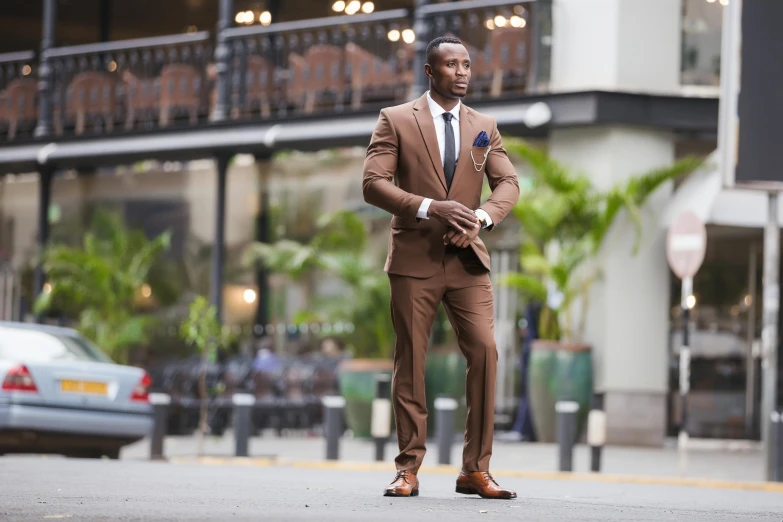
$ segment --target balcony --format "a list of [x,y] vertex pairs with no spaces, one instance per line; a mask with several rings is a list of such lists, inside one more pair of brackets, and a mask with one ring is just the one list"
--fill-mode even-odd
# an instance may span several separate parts
[[402,9],[264,25],[229,27],[215,34],[204,32],[46,49],[41,55],[25,52],[0,55],[0,142],[7,145],[114,136],[134,136],[143,133],[205,129],[219,125],[266,123],[372,113],[385,106],[402,103],[422,93],[415,74],[421,68],[416,55],[433,35],[456,35],[465,42],[473,61],[470,101],[515,99],[542,88],[539,77],[539,21],[534,1],[470,0],[461,2],[429,5],[414,10]]

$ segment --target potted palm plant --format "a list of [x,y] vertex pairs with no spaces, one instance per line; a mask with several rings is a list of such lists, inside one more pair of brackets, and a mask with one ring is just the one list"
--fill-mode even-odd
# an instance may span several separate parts
[[34,309],[37,314],[54,310],[78,315],[78,330],[108,353],[118,363],[128,363],[131,349],[145,344],[155,320],[152,315],[140,313],[138,303],[140,295],[154,290],[147,285],[150,270],[170,244],[171,232],[166,232],[150,241],[142,231],[126,228],[119,214],[98,210],[93,219],[91,229],[85,234],[81,244],[73,246],[57,243],[51,244],[40,254],[49,283],[35,301]]
[[533,342],[529,369],[530,397],[537,436],[540,441],[555,441],[555,401],[562,399],[576,400],[580,405],[579,428],[584,425],[592,392],[592,351],[584,336],[591,287],[601,276],[601,248],[608,233],[622,211],[630,216],[635,228],[634,254],[638,251],[642,234],[640,211],[651,194],[667,182],[696,169],[702,163],[699,159],[687,157],[671,165],[633,177],[604,191],[595,187],[588,176],[571,172],[544,152],[521,140],[511,140],[505,144],[509,152],[522,158],[532,169],[533,187],[522,193],[512,213],[521,225],[521,240],[519,258],[520,272],[510,274],[503,282],[518,288],[526,297],[540,305],[537,340]]

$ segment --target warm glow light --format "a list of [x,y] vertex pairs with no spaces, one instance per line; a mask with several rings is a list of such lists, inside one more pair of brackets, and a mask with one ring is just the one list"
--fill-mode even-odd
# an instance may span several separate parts
[[246,289],[244,292],[244,298],[245,302],[249,304],[254,303],[257,297],[257,295],[255,291],[251,289]]
[[495,25],[499,27],[505,27],[506,25],[506,17],[501,15],[497,15],[495,18]]
[[695,307],[696,303],[696,297],[692,294],[686,298],[686,305],[689,309],[693,309]]
[[24,65],[22,69],[22,72],[23,76],[26,76],[30,74],[32,70],[30,65]]
[[373,12],[375,7],[373,2],[364,2],[366,3],[362,4],[362,8],[361,8],[364,13],[369,14]]
[[729,2],[729,0],[720,0],[720,3],[725,6],[727,6]]
[[272,20],[272,16],[270,12],[269,11],[265,11],[260,14],[259,18],[259,22],[263,25],[265,25],[265,26],[270,24]]
[[361,6],[361,2],[358,0],[353,0],[346,6],[345,10],[345,14],[351,15],[355,14],[360,10]]
[[148,298],[152,295],[152,291],[150,285],[146,284],[143,284],[141,289],[141,293],[144,298]]
[[192,34],[197,32],[197,26],[193,25],[189,25],[187,29],[187,33]]
[[525,8],[521,5],[516,5],[514,8],[514,13],[519,16],[521,16],[524,14],[525,10]]
[[43,292],[47,294],[51,292],[52,290],[52,285],[48,282],[43,285]]
[[109,72],[113,72],[116,71],[117,67],[117,64],[114,60],[110,61],[107,67],[107,68]]
[[346,6],[346,5],[345,1],[341,0],[339,0],[334,3],[332,7],[333,11],[337,12],[341,12],[345,10]]
[[493,20],[492,19],[488,19],[487,21],[486,19],[485,26],[490,30],[494,30],[495,28],[495,24]]
[[515,15],[511,16],[510,21],[511,26],[519,28],[520,27],[522,27],[525,20],[518,16]]
[[415,34],[413,30],[409,29],[406,29],[402,31],[402,37],[404,42],[409,44],[415,41]]
[[401,35],[399,30],[394,29],[389,31],[387,36],[390,41],[395,42],[399,41]]
[[744,298],[744,303],[746,307],[750,307],[753,301],[753,300],[752,296],[748,294]]

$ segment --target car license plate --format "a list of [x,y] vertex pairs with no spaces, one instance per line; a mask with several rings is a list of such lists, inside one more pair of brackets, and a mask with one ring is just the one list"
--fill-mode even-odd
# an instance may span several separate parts
[[84,381],[76,380],[61,380],[61,388],[62,392],[106,395],[108,390],[107,383],[101,382]]

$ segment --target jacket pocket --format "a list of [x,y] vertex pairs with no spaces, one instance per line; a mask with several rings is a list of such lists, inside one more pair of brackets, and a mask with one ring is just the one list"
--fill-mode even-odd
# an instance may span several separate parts
[[415,219],[406,219],[396,215],[392,217],[391,224],[391,228],[398,229],[415,229],[420,228],[420,223]]

